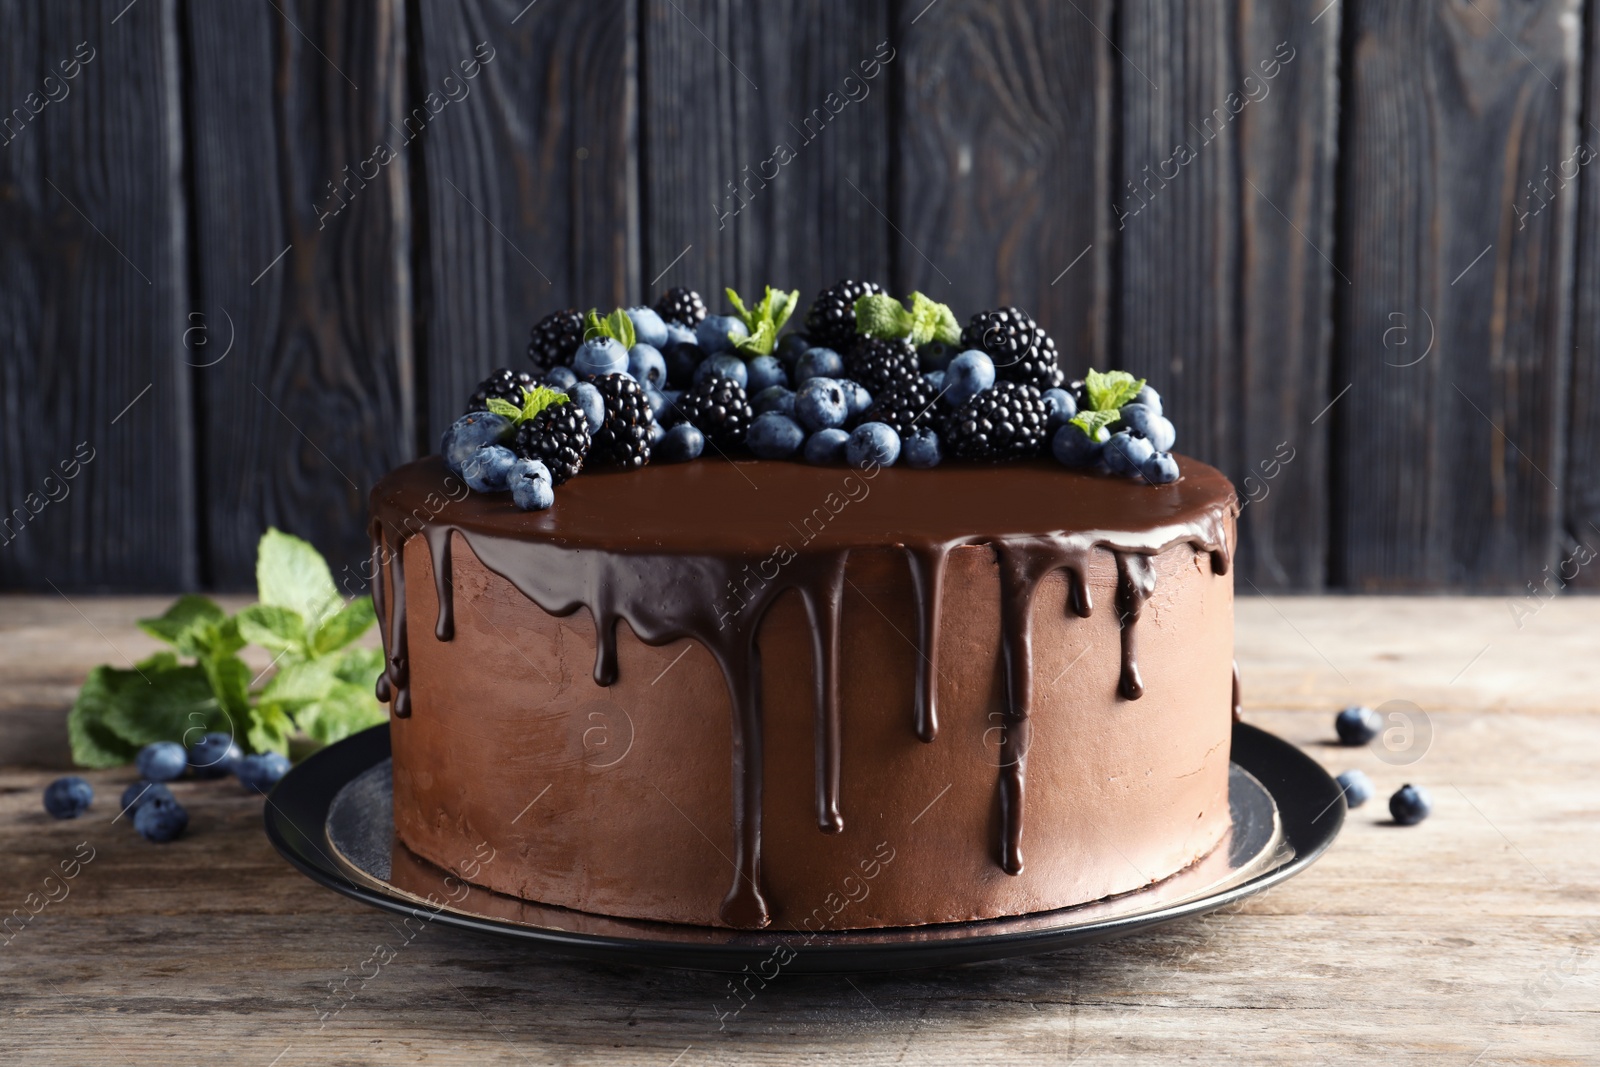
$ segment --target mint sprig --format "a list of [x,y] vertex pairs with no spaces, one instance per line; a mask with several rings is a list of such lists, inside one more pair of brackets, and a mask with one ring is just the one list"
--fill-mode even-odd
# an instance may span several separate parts
[[601,318],[597,309],[591,309],[586,316],[585,340],[591,340],[607,337],[617,341],[626,350],[631,350],[636,342],[636,333],[631,319],[624,310],[619,308]]
[[519,406],[497,397],[487,398],[486,407],[490,412],[512,420],[514,426],[532,418],[548,407],[568,402],[569,396],[564,392],[543,386],[536,386],[531,389],[523,388],[523,404]]
[[1119,410],[1096,410],[1090,409],[1081,411],[1068,422],[1080,428],[1091,441],[1102,443],[1109,438],[1107,427],[1121,416]]
[[1145,379],[1135,379],[1130,373],[1123,371],[1100,372],[1090,369],[1084,379],[1085,393],[1090,409],[1097,411],[1116,411],[1134,399],[1146,383]]
[[[104,665],[91,670],[67,718],[74,761],[88,767],[110,767],[130,763],[143,745],[163,739],[190,745],[206,732],[225,731],[247,750],[287,752],[291,738],[301,734],[313,743],[327,743],[384,720],[384,712],[371,692],[383,662],[380,649],[347,647],[373,625],[376,617],[369,597],[343,599],[323,558],[304,540],[269,528],[258,546],[257,576],[259,601],[231,617],[211,599],[192,595],[181,597],[162,616],[138,621],[141,628],[171,646],[125,670]],[[252,689],[254,673],[237,653],[249,642],[273,652],[277,672],[263,688]]]
[[778,335],[798,305],[799,290],[784,292],[767,285],[763,299],[753,307],[748,307],[738,293],[731,288],[724,289],[728,301],[748,330],[748,336],[732,340],[736,350],[746,356],[770,355],[776,346]]
[[912,305],[909,310],[898,300],[888,294],[868,293],[859,298],[853,306],[858,333],[875,338],[908,340],[917,347],[936,340],[954,345],[959,340],[960,330],[953,312],[948,306],[937,302],[919,292],[913,292],[910,297]]

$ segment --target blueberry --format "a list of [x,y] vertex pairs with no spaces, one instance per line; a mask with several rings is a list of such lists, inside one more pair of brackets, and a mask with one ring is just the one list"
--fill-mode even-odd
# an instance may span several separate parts
[[666,323],[666,336],[664,342],[657,346],[664,354],[669,356],[679,347],[685,345],[696,345],[696,336],[694,330],[677,323]]
[[592,378],[614,373],[626,372],[628,368],[628,353],[618,341],[609,337],[600,337],[582,342],[572,358],[572,368],[579,379]]
[[847,409],[847,423],[861,416],[873,403],[872,395],[864,386],[857,382],[849,379],[841,379],[838,384],[845,394]]
[[470,488],[478,492],[501,492],[508,488],[507,480],[517,460],[517,455],[504,445],[490,445],[479,449],[463,466],[462,477]]
[[559,391],[567,391],[577,384],[577,376],[570,367],[558,366],[551,369],[544,377],[541,384],[549,388]]
[[76,776],[65,776],[52,781],[44,790],[43,801],[46,812],[58,819],[69,819],[76,818],[89,808],[93,799],[93,788],[84,778]]
[[488,412],[472,412],[457,419],[444,433],[441,440],[441,454],[450,470],[459,476],[466,462],[480,448],[486,445],[498,443],[511,435],[514,425],[510,419]]
[[178,801],[159,798],[140,805],[134,815],[134,827],[141,836],[150,841],[161,843],[169,842],[181,835],[188,825],[188,813]]
[[659,444],[664,437],[667,429],[659,422],[652,418],[647,433],[647,438],[652,448]]
[[942,370],[935,370],[933,371],[925,372],[923,376],[933,390],[936,396],[942,393],[946,376],[946,372]]
[[1407,783],[1393,794],[1389,801],[1390,813],[1395,822],[1401,825],[1414,825],[1421,822],[1431,814],[1432,804],[1430,795],[1424,790]]
[[707,354],[714,354],[734,351],[734,341],[748,337],[748,330],[743,321],[735,316],[707,316],[696,328],[696,341]]
[[511,491],[514,504],[520,509],[528,511],[544,510],[552,506],[554,499],[553,485],[549,469],[542,461],[530,459],[519,459],[515,465],[508,479],[508,486]]
[[705,440],[700,430],[688,423],[680,423],[667,430],[660,444],[654,447],[652,453],[652,460],[666,463],[683,462],[698,458],[704,450]]
[[645,387],[645,397],[650,406],[653,419],[656,425],[660,425],[665,428],[663,424],[671,408],[669,400],[658,388]]
[[[669,429],[683,420],[682,413],[678,405],[683,391],[670,389],[660,391],[657,395],[661,398],[662,406],[655,414],[657,422],[664,429]],[[652,400],[653,412],[655,402]]]
[[811,434],[804,446],[804,457],[806,462],[813,465],[825,466],[842,465],[847,461],[847,446],[851,435],[842,429],[836,428],[827,428]]
[[959,353],[955,347],[938,341],[931,341],[917,348],[919,369],[925,372],[942,371],[946,369],[951,361]]
[[[1056,430],[1052,439],[1051,447],[1052,453],[1059,462],[1067,466],[1091,466],[1101,458],[1104,445],[1103,440],[1092,440],[1081,427],[1069,422]],[[1107,434],[1103,428],[1097,432],[1102,438]]]
[[1042,395],[1047,414],[1047,432],[1052,433],[1060,426],[1065,424],[1078,414],[1077,404],[1069,392],[1060,388],[1052,388],[1045,391]]
[[996,379],[995,366],[992,359],[985,353],[975,349],[962,352],[952,359],[946,368],[944,402],[953,408],[959,407],[981,392],[992,387]]
[[758,356],[749,361],[747,367],[748,381],[746,386],[747,392],[752,395],[758,393],[771,386],[777,385],[788,386],[788,371],[779,360],[771,356]]
[[873,463],[882,467],[892,466],[899,457],[902,443],[897,432],[886,424],[879,422],[868,422],[860,425],[851,433],[847,446],[846,458],[850,466],[861,469]]
[[242,785],[257,792],[266,793],[290,770],[290,763],[287,757],[277,752],[246,755],[238,762],[235,773]]
[[666,350],[665,355],[668,373],[668,384],[678,388],[685,388],[692,384],[696,370],[706,358],[705,353],[691,341]]
[[567,392],[583,413],[591,435],[597,433],[605,420],[605,407],[604,398],[596,386],[589,382],[580,382]]
[[839,354],[832,349],[818,347],[809,349],[798,358],[795,368],[794,382],[797,387],[813,377],[840,378],[844,376],[844,364]]
[[244,754],[228,733],[210,732],[188,747],[188,762],[195,778],[206,779],[220,778],[232,773],[237,760]]
[[1375,789],[1368,776],[1360,770],[1349,770],[1337,776],[1336,781],[1343,792],[1347,805],[1351,809],[1358,808],[1371,798]]
[[1153,485],[1166,485],[1177,481],[1180,475],[1179,465],[1171,452],[1157,451],[1151,453],[1141,469],[1142,477]]
[[665,359],[659,350],[651,344],[639,343],[629,350],[627,372],[643,386],[658,389],[665,385],[667,378],[667,367]]
[[1157,391],[1147,384],[1142,387],[1132,402],[1147,406],[1155,415],[1161,415],[1163,411],[1161,398]]
[[1119,430],[1125,428],[1135,431],[1150,440],[1152,447],[1159,452],[1170,451],[1175,443],[1176,435],[1174,425],[1163,416],[1143,404],[1131,403],[1120,408],[1118,423],[1115,428]]
[[766,412],[756,417],[747,430],[745,444],[760,459],[786,459],[799,450],[806,434],[793,419],[776,412]]
[[925,469],[937,466],[942,458],[938,436],[935,431],[927,427],[919,427],[903,439],[902,448],[905,463],[910,467],[917,469]]
[[627,308],[625,312],[633,324],[635,335],[636,345],[641,344],[660,350],[668,341],[668,325],[654,309],[640,306]]
[[1123,430],[1111,435],[1104,446],[1103,458],[1112,472],[1134,477],[1142,476],[1143,465],[1155,451],[1147,439],[1130,431]]
[[146,780],[141,780],[129,785],[122,794],[119,807],[124,814],[131,813],[144,803],[158,798],[172,800],[173,796],[170,790],[165,784]]
[[809,340],[804,335],[792,333],[786,335],[779,340],[775,353],[779,359],[792,366],[806,350],[811,347]]
[[773,385],[757,393],[751,401],[754,412],[758,415],[770,411],[775,411],[791,418],[795,418],[795,392],[781,385]]
[[804,429],[811,432],[843,426],[849,416],[848,400],[840,382],[834,379],[825,377],[813,377],[803,382],[796,393],[794,402],[795,418]]
[[744,360],[726,353],[717,353],[707,357],[693,372],[693,381],[696,385],[707,378],[718,377],[731,379],[743,387],[748,385],[748,368]]
[[187,766],[187,757],[183,746],[175,742],[161,741],[146,745],[137,755],[136,767],[142,778],[154,782],[167,782],[180,778]]
[[1350,746],[1365,745],[1377,736],[1382,727],[1381,718],[1370,708],[1362,706],[1350,706],[1343,709],[1337,714],[1335,722],[1336,732],[1341,743]]

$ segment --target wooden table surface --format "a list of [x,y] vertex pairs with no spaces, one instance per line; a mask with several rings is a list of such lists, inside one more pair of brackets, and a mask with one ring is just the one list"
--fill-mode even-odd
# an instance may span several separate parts
[[[723,977],[570,961],[438,927],[404,942],[393,919],[312,884],[278,857],[261,832],[261,804],[229,783],[176,786],[192,817],[188,836],[174,846],[150,846],[113,817],[128,771],[90,773],[98,801],[84,818],[59,823],[42,812],[40,790],[69,764],[62,717],[88,667],[151,650],[132,621],[163,606],[159,599],[0,597],[0,914],[21,908],[63,861],[93,856],[28,924],[0,936],[0,1064],[619,1063],[684,1067],[714,1063],[1290,1063],[1569,1064],[1600,1063],[1600,599],[1558,600],[1521,619],[1505,599],[1241,599],[1237,631],[1247,719],[1297,743],[1332,770],[1362,767],[1381,796],[1351,816],[1333,849],[1304,875],[1235,908],[1120,941],[1029,959],[903,974],[780,978],[722,1030],[713,1008],[726,995]],[[1346,702],[1412,701],[1425,712],[1432,740],[1405,751],[1331,745],[1333,710]],[[1431,789],[1437,811],[1417,828],[1386,826],[1385,797],[1408,780]],[[394,958],[335,1016],[329,986],[359,971],[379,943],[397,947]]]

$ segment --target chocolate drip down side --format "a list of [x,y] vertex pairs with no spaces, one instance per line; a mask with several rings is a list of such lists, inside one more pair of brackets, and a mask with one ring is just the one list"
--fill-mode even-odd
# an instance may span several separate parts
[[[793,588],[803,600],[813,632],[815,687],[815,810],[819,831],[843,830],[840,699],[841,618],[847,556],[852,547],[899,546],[909,563],[916,609],[917,673],[911,726],[924,743],[937,738],[938,626],[945,567],[954,548],[989,545],[999,564],[1006,701],[999,788],[1001,818],[998,864],[1011,875],[1022,872],[1023,813],[1033,697],[1032,607],[1038,584],[1057,570],[1067,573],[1069,611],[1086,618],[1094,610],[1087,581],[1092,554],[1109,550],[1116,559],[1122,644],[1119,692],[1131,701],[1144,691],[1137,667],[1136,625],[1155,587],[1154,556],[1179,543],[1210,554],[1214,574],[1228,572],[1228,522],[1237,505],[1230,489],[1199,506],[1122,530],[993,535],[915,525],[872,539],[845,531],[776,552],[756,537],[722,545],[657,539],[621,545],[575,544],[564,538],[534,536],[504,515],[518,515],[499,497],[470,499],[424,527],[438,595],[437,640],[453,638],[452,541],[458,534],[482,563],[552,616],[564,617],[586,607],[595,622],[595,683],[608,686],[617,679],[616,623],[624,618],[641,641],[656,646],[687,638],[704,645],[725,677],[731,708],[735,880],[720,908],[723,921],[736,928],[761,928],[771,920],[760,882],[763,731],[758,633],[763,617],[782,593]],[[406,528],[402,496],[380,485],[373,495],[374,588],[375,606],[385,626],[385,670],[376,690],[400,718],[410,715],[403,540],[391,545],[383,530]],[[746,464],[762,476],[816,478],[819,472],[796,465]],[[423,460],[389,476],[438,477],[438,460]],[[600,478],[660,477],[654,469],[634,476],[608,475]],[[1142,488],[1126,484],[1114,488],[1131,496]]]

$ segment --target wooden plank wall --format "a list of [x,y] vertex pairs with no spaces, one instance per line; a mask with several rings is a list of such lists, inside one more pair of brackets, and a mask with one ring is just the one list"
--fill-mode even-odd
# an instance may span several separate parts
[[[0,587],[65,591],[249,587],[255,536],[270,523],[305,534],[352,572],[359,561],[365,488],[379,472],[430,445],[486,370],[520,361],[529,326],[549,309],[650,300],[664,286],[817,289],[847,275],[946,298],[961,313],[1008,302],[1032,309],[1056,336],[1067,370],[1122,365],[1156,379],[1178,417],[1181,449],[1224,467],[1250,499],[1242,518],[1241,591],[1453,589],[1523,593],[1552,574],[1591,588],[1600,567],[1561,563],[1600,544],[1600,178],[1600,19],[1584,0],[1224,0],[1202,5],[1170,0],[623,0],[121,1],[49,6],[0,1],[0,458]],[[70,468],[80,441],[94,458]]]

